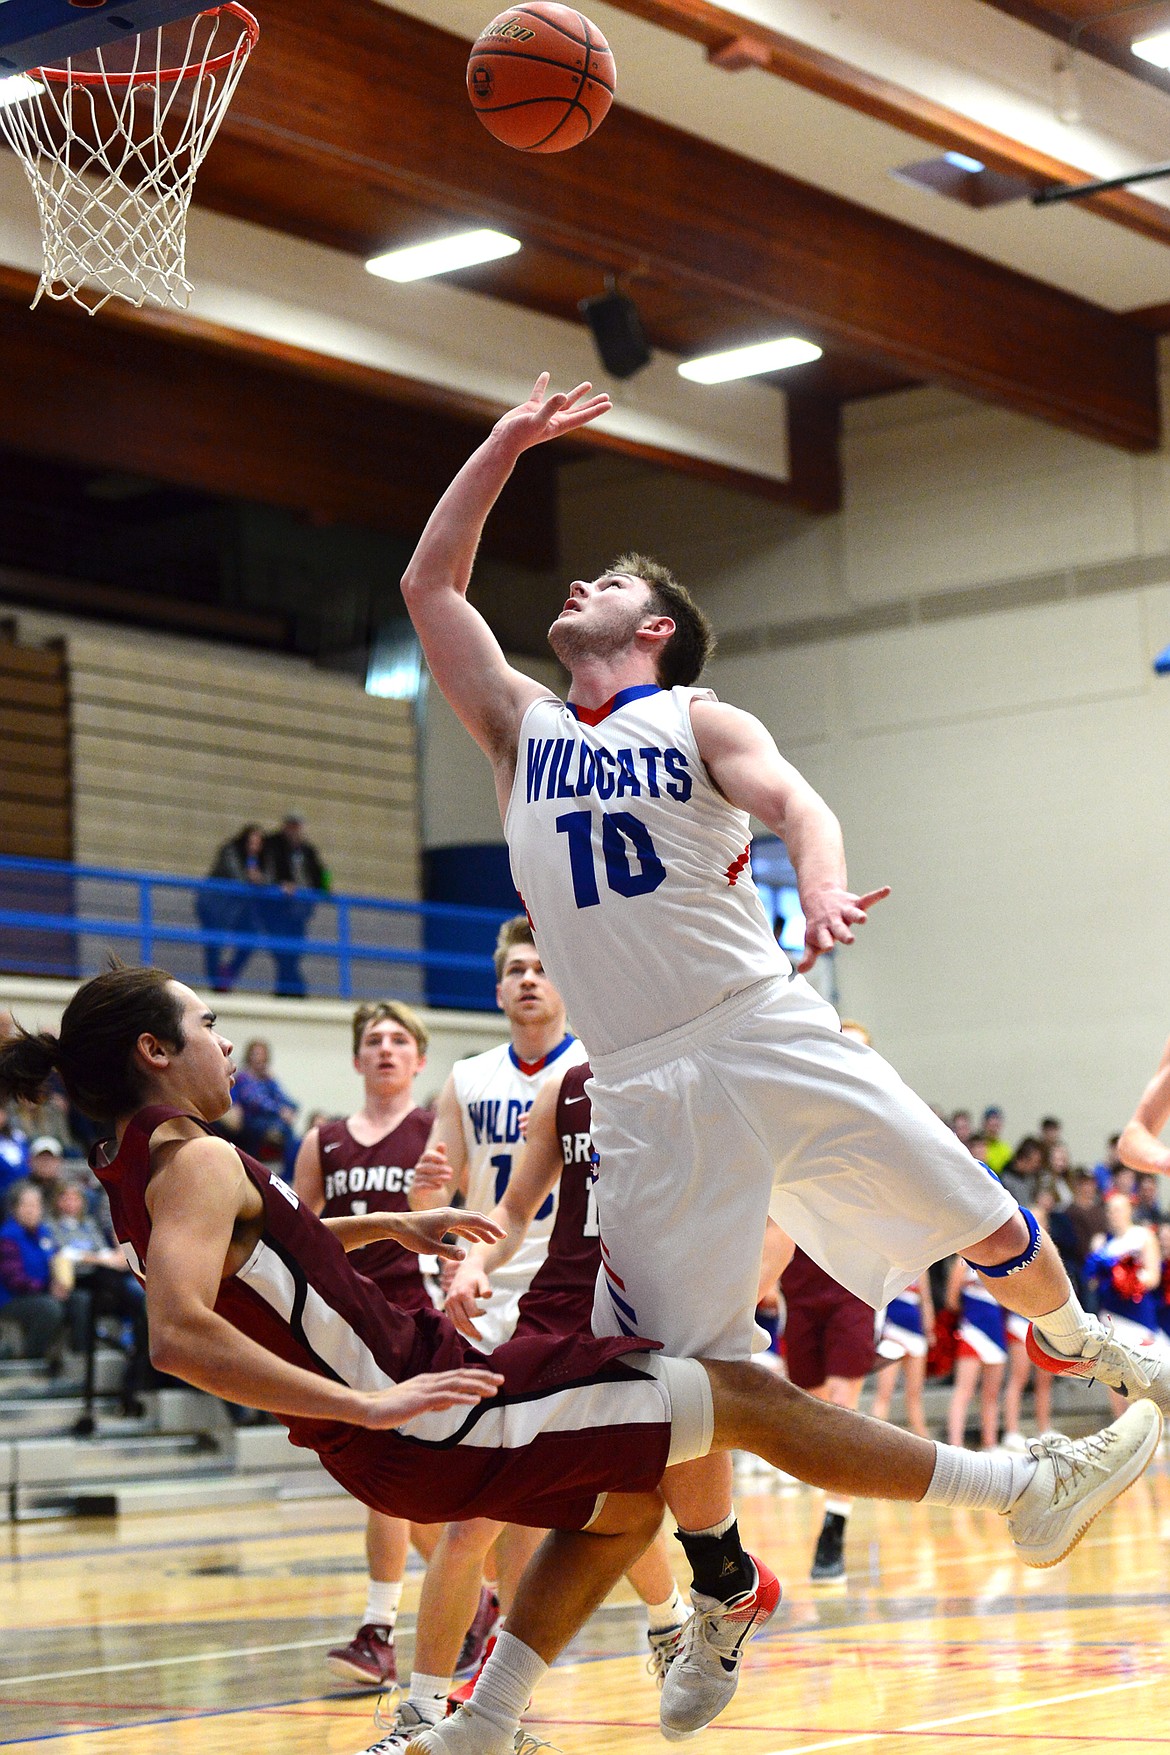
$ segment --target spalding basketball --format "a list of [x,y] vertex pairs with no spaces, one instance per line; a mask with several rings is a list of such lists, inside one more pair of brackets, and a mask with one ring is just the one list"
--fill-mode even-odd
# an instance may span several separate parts
[[615,87],[614,59],[602,32],[579,12],[554,0],[527,0],[493,19],[473,46],[467,68],[467,88],[472,105],[487,130],[504,144],[528,152],[557,152],[576,146],[590,136],[609,110]]

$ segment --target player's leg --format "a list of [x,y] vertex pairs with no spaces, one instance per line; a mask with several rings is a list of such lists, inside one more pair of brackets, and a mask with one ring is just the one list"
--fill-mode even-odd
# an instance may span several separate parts
[[930,1435],[925,1416],[924,1401],[924,1392],[927,1370],[927,1359],[925,1353],[918,1355],[908,1355],[903,1362],[904,1379],[903,1384],[903,1395],[906,1423],[909,1430],[919,1436],[928,1439]]
[[366,1545],[368,1576],[366,1603],[357,1632],[347,1645],[330,1650],[325,1661],[334,1675],[378,1689],[397,1681],[395,1632],[412,1529],[408,1521],[371,1510],[367,1516]]
[[690,1613],[671,1570],[667,1541],[663,1529],[659,1529],[643,1556],[627,1569],[627,1580],[646,1606],[648,1615],[649,1671],[660,1689],[679,1647],[679,1642]]
[[1008,1368],[1003,1401],[1003,1443],[1007,1449],[1024,1449],[1024,1441],[1021,1430],[1023,1393],[1033,1369],[1027,1354],[1023,1336],[1017,1336],[1010,1325],[1013,1319],[1009,1318],[1008,1338],[1009,1348]]
[[[852,1498],[838,1494],[826,1494],[824,1516],[810,1571],[810,1581],[818,1583],[837,1581],[846,1577],[844,1547],[848,1520],[852,1507]],[[814,1393],[818,1398],[838,1407],[854,1409],[858,1407],[864,1382],[864,1377],[830,1376]]]
[[[656,1494],[610,1494],[599,1515],[587,1531],[550,1531],[522,1575],[509,1629],[501,1633],[478,1681],[473,1699],[452,1717],[430,1727],[418,1726],[411,1735],[373,1748],[416,1755],[511,1755],[520,1717],[547,1668],[648,1545],[661,1525],[662,1499]],[[604,1432],[597,1432],[596,1441],[604,1443]]]
[[486,1517],[443,1525],[433,1550],[421,1592],[416,1627],[414,1661],[407,1697],[419,1721],[435,1722],[446,1713],[457,1662],[467,1629],[478,1611],[485,1559],[505,1526]]
[[[885,1367],[878,1375],[870,1411],[873,1417],[884,1420],[889,1419],[894,1391],[904,1366],[909,1364],[908,1356]],[[906,1402],[905,1385],[903,1393]]]
[[485,1640],[478,1660],[458,1687],[453,1688],[448,1697],[452,1707],[470,1700],[483,1665],[490,1654],[494,1640],[503,1629],[521,1577],[546,1532],[542,1529],[509,1523],[500,1533],[493,1549],[497,1567],[497,1612],[491,1637]]

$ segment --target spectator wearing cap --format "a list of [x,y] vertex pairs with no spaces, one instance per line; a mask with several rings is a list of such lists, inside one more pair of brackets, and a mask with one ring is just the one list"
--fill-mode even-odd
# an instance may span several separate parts
[[51,1212],[54,1198],[63,1178],[65,1167],[61,1144],[55,1136],[46,1134],[34,1139],[29,1147],[28,1168],[29,1179],[39,1188],[44,1198],[46,1210]]
[[1012,1148],[1002,1137],[1004,1119],[1002,1110],[994,1104],[984,1109],[981,1131],[984,1138],[984,1147],[981,1158],[998,1177],[1013,1156]]
[[[328,874],[316,849],[304,834],[304,820],[298,812],[289,812],[278,829],[264,840],[262,863],[272,883],[279,885],[284,895],[264,900],[263,907],[269,931],[274,938],[303,939],[316,905],[310,892],[326,893],[329,887]],[[306,989],[301,967],[301,952],[287,949],[281,951],[273,950],[276,972],[276,995],[303,997]]]

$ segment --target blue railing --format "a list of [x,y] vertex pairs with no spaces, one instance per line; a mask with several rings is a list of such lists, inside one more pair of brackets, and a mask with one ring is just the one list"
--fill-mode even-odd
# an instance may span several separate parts
[[395,997],[438,1005],[493,1009],[495,985],[491,953],[505,911],[314,892],[27,858],[0,857],[0,971],[77,978],[98,972],[112,951],[127,960],[160,963],[193,985],[351,998]]

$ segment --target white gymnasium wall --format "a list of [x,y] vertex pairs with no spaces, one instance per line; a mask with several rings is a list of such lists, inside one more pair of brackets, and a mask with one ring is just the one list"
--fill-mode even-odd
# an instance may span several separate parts
[[317,670],[309,662],[196,639],[181,639],[14,609],[22,640],[65,637],[71,683],[75,856],[81,862],[204,875],[219,845],[251,818],[274,827],[288,809],[299,809],[339,891],[413,899],[419,895],[416,739],[411,709],[403,702],[374,699],[352,678]]
[[848,411],[845,510],[818,522],[695,483],[606,490],[603,460],[566,473],[566,570],[601,563],[615,547],[644,546],[670,560],[694,587],[725,638],[707,678],[723,696],[757,712],[842,817],[856,887],[889,882],[895,891],[837,963],[842,1007],[872,1026],[881,1049],[926,1098],[946,1107],[1001,1102],[1013,1137],[1051,1110],[1061,1115],[1076,1156],[1090,1160],[1128,1114],[1170,1028],[1170,919],[1165,902],[1170,850],[1170,680],[1152,675],[1151,656],[1170,640],[1170,466],[1166,454],[1138,459],[939,391],[884,398]]

